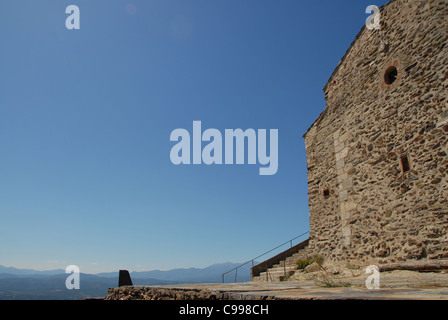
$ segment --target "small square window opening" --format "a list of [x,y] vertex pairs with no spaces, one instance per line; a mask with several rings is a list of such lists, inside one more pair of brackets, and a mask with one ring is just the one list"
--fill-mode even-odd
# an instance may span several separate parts
[[401,157],[400,156],[400,161],[402,172],[404,173],[410,170],[410,165],[408,157],[406,155]]

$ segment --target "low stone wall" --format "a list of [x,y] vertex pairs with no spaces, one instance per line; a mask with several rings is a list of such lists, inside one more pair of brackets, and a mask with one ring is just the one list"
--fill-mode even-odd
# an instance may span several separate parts
[[273,297],[264,296],[255,294],[247,295],[236,292],[228,292],[216,291],[205,289],[177,288],[167,288],[147,286],[123,286],[125,287],[110,288],[107,293],[105,300],[260,300],[273,299]]

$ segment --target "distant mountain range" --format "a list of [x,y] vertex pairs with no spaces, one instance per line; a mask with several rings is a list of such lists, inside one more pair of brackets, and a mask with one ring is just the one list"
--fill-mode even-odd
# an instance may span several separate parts
[[[65,286],[65,281],[69,275],[62,269],[41,271],[30,269],[19,269],[12,267],[5,267],[0,264],[0,300],[11,300],[15,299],[26,300],[75,300],[98,297],[103,297],[107,294],[107,289],[118,286],[118,272],[91,274],[80,273],[80,290],[68,290]],[[190,283],[217,283],[222,282],[222,274],[240,265],[239,263],[226,262],[212,265],[205,268],[181,268],[164,271],[158,270],[135,272],[130,272],[132,281],[134,285],[156,285]],[[237,282],[243,282],[250,281],[250,263],[238,269],[238,275]],[[231,282],[235,281],[235,273],[234,271],[225,275],[225,282]]]

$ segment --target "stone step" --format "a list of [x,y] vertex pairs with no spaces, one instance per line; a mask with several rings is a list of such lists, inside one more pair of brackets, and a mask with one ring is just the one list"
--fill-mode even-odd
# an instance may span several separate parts
[[255,277],[254,277],[252,281],[281,281],[282,279],[285,275],[285,269],[286,271],[286,276],[290,275],[290,274],[296,270],[296,268],[294,267],[285,267],[287,268],[281,267],[274,267],[269,269],[265,272],[261,272],[259,276]]
[[280,276],[271,275],[271,274],[268,275],[264,272],[260,274],[258,281],[270,282],[273,281],[280,281]]
[[290,271],[294,271],[298,269],[297,268],[296,266],[288,266],[278,265],[274,265],[274,266],[267,270],[271,271],[270,272],[274,271],[283,272],[286,270],[286,272]]
[[261,272],[259,276],[253,278],[252,281],[280,281],[285,275],[285,268],[286,270],[286,275],[290,275],[292,273],[297,270],[297,261],[301,258],[301,253],[297,253],[288,257],[284,260],[276,264],[269,268],[267,272]]
[[307,251],[303,251],[301,250],[287,257],[283,260],[278,263],[274,265],[266,271],[259,274],[259,276],[253,278],[252,281],[281,281],[285,276],[285,269],[286,271],[286,276],[289,276],[294,273],[297,269],[297,261],[303,259]]
[[264,273],[263,273],[258,277],[256,278],[259,278],[253,281],[268,282],[276,282],[281,281],[284,276],[283,274],[281,275],[276,275],[270,274],[268,275]]
[[287,267],[297,267],[297,263],[296,260],[292,261],[287,261],[287,259],[284,263],[283,261],[279,263],[274,265],[273,267],[283,267],[285,265]]
[[285,266],[287,267],[285,267],[282,266],[278,267],[273,267],[269,269],[268,268],[269,272],[279,273],[278,272],[284,273],[286,269],[286,272],[290,271],[294,271],[298,268],[292,267]]
[[288,270],[297,270],[297,265],[295,264],[291,265],[291,264],[288,265],[287,263],[285,266],[282,264],[277,264],[270,268],[271,269],[282,269],[282,270],[286,268]]
[[255,282],[266,282],[266,278],[263,278],[259,276],[255,277],[250,281]]

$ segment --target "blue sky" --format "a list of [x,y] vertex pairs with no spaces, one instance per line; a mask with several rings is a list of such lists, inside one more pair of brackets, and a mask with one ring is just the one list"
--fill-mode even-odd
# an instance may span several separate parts
[[[369,15],[364,12],[369,4],[382,5],[387,1],[372,1],[222,0],[87,0],[1,0],[0,9],[0,264],[24,268],[53,269],[75,264],[84,272],[116,271],[123,268],[135,271],[184,267],[201,267],[225,261],[243,262],[309,229],[305,147],[302,136],[326,106],[322,88]],[[170,160],[170,133],[178,127],[192,131],[193,120],[201,120],[203,129],[277,129],[279,133],[278,172],[271,176],[259,176],[259,165],[173,165]],[[72,4],[80,6],[80,30],[67,30],[65,8]]]

